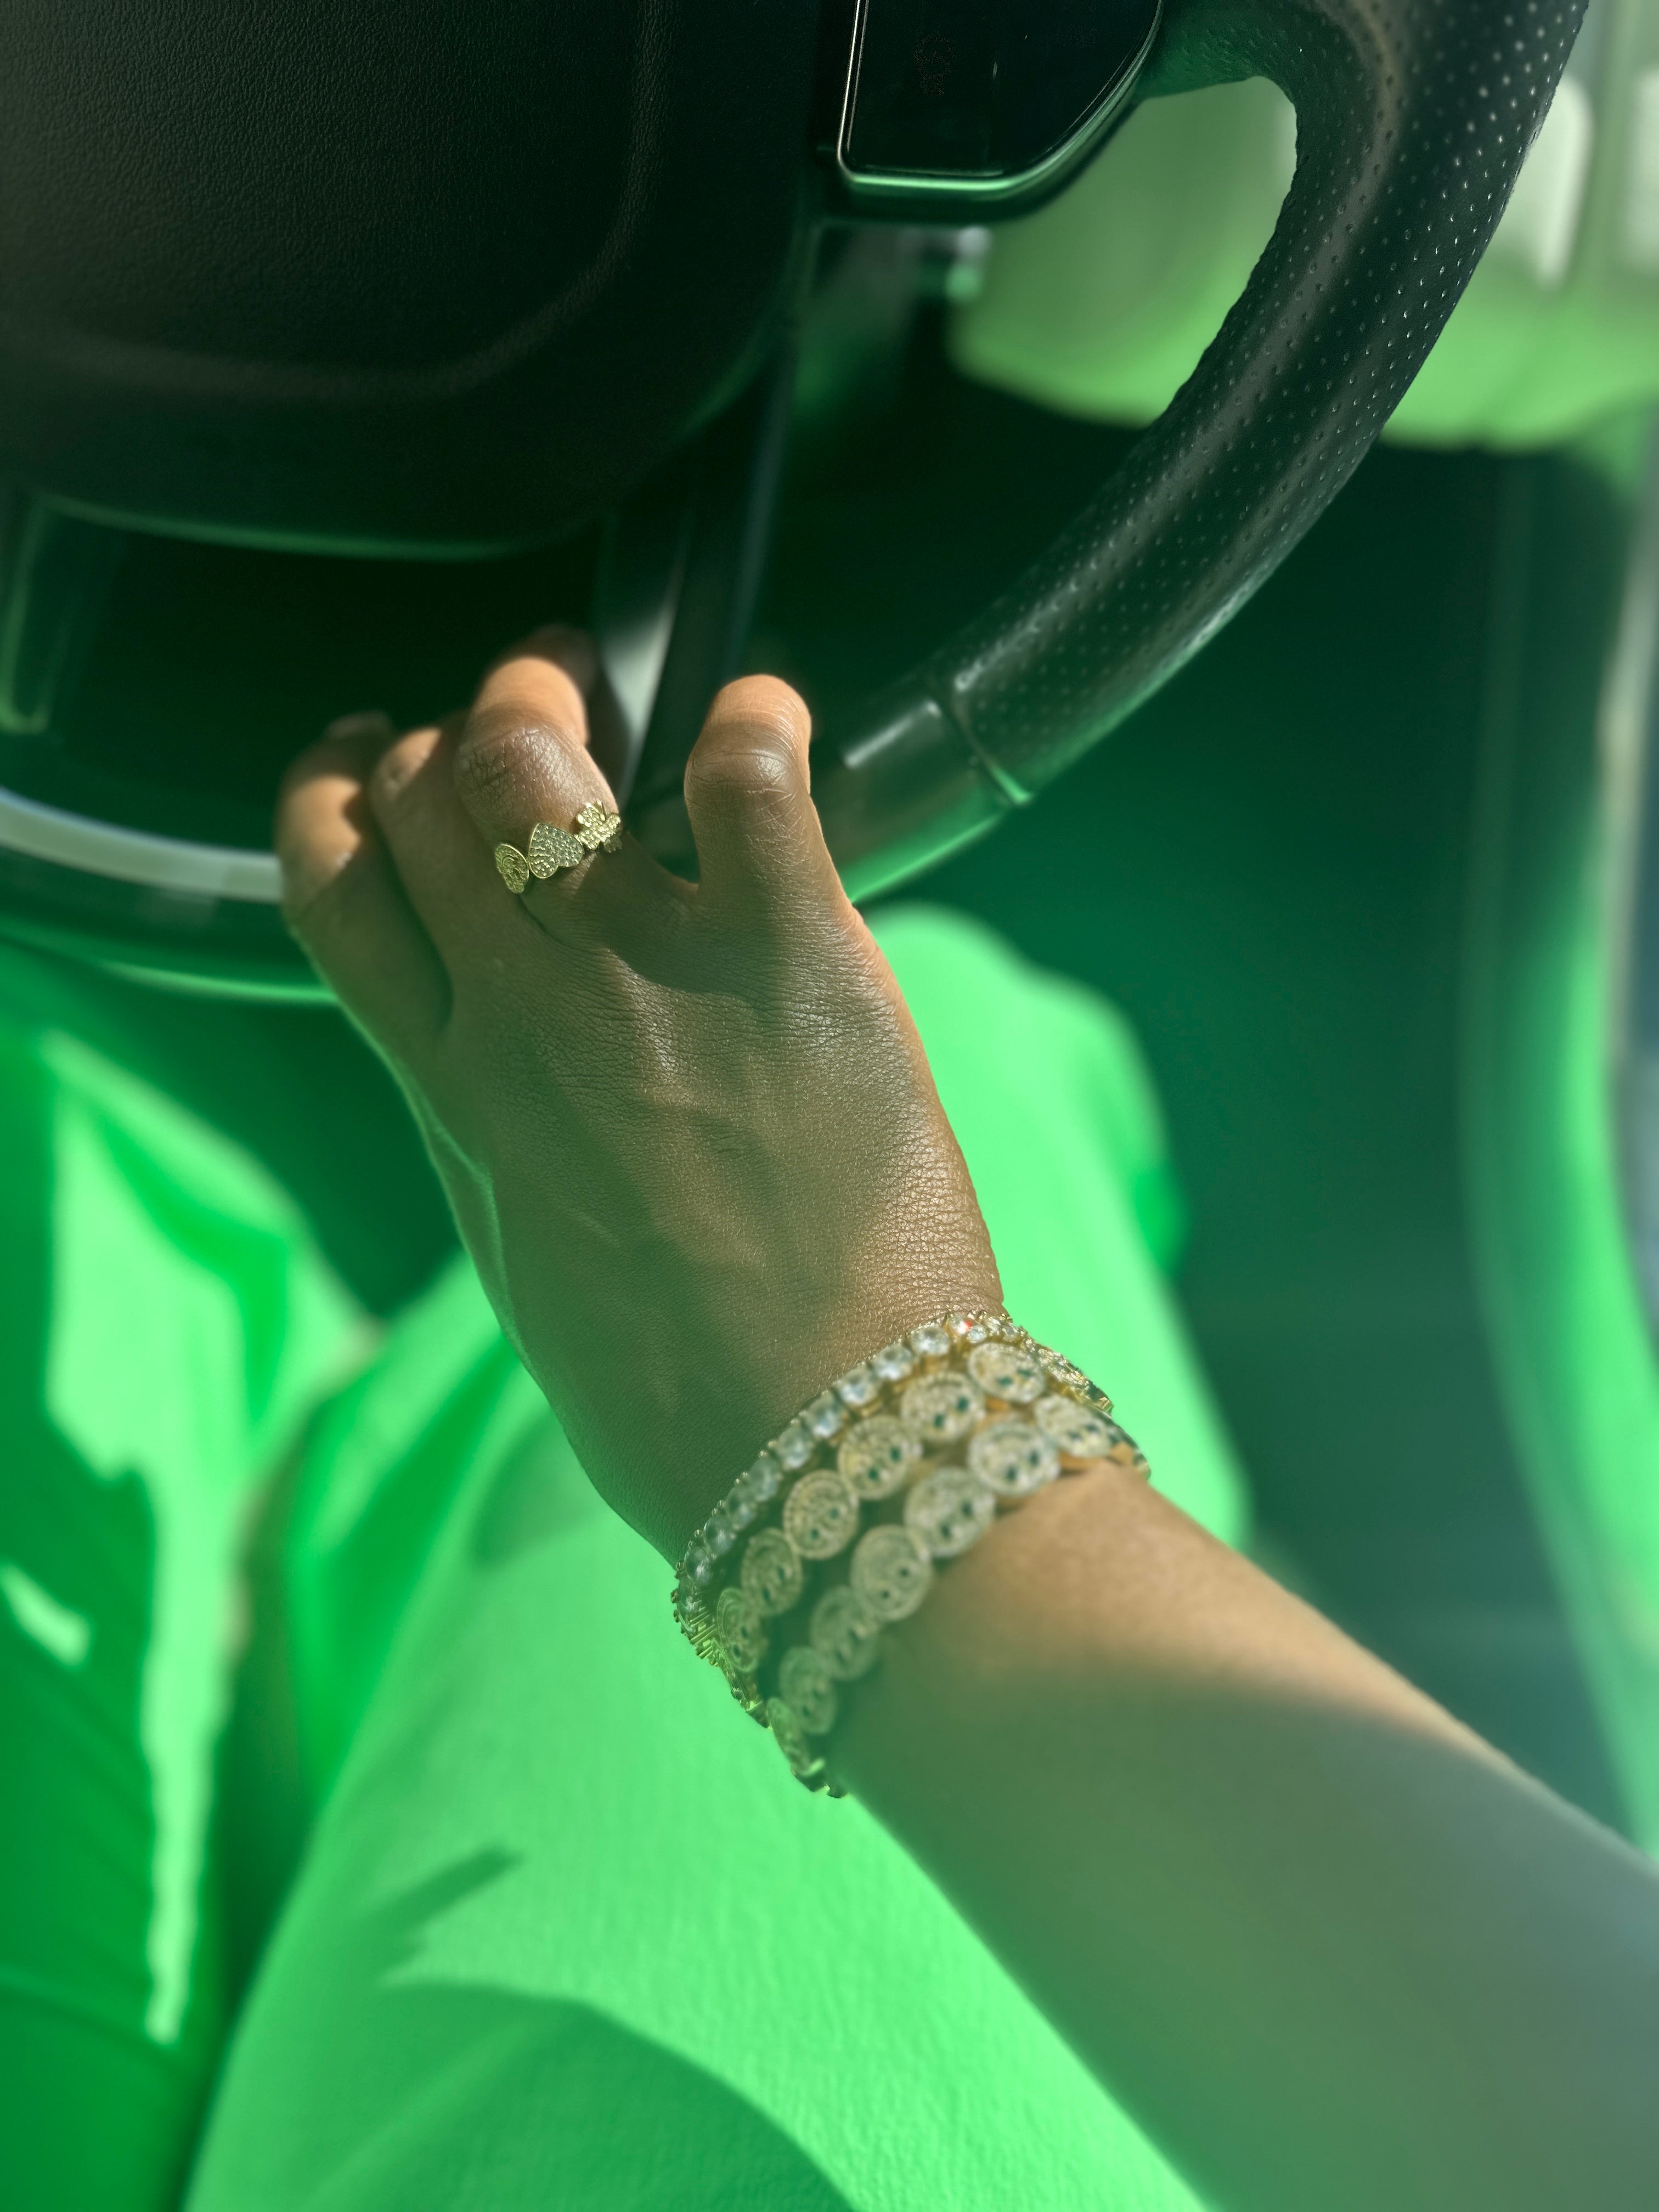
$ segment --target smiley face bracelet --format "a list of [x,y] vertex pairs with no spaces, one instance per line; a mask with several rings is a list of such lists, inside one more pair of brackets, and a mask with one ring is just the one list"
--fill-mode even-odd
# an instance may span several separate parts
[[842,1795],[824,1754],[848,1687],[878,1665],[884,1631],[919,1610],[943,1566],[978,1544],[997,1521],[1062,1477],[1111,1462],[1146,1478],[1147,1461],[1111,1414],[1111,1401],[1073,1364],[998,1312],[947,1316],[919,1327],[860,1362],[813,1400],[759,1453],[691,1538],[678,1571],[672,1605],[680,1627],[699,1655],[724,1672],[739,1704],[772,1732],[793,1773],[809,1789]]

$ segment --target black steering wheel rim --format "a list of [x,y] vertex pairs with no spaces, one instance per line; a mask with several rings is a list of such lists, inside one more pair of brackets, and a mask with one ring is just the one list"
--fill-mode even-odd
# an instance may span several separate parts
[[[1194,375],[1072,524],[1018,583],[926,661],[815,744],[815,792],[831,848],[855,897],[892,887],[995,826],[1133,712],[1250,597],[1322,514],[1369,450],[1437,338],[1491,237],[1566,64],[1586,0],[1166,0],[1155,44],[1126,98],[1154,97],[1260,74],[1281,87],[1297,114],[1297,171],[1269,246]],[[71,825],[35,823],[24,846],[0,854],[0,899],[36,940],[196,980],[266,990],[303,988],[304,970],[283,939],[266,879],[223,893],[202,887],[179,857],[146,848],[89,890]],[[636,832],[671,864],[690,857],[683,806],[659,778],[629,816]]]
[[1297,115],[1297,170],[1273,234],[1244,291],[1190,379],[1082,514],[1011,591],[821,747],[814,787],[833,851],[855,896],[888,888],[994,827],[1124,720],[1243,605],[1317,520],[1367,453],[1427,356],[1491,238],[1559,82],[1585,12],[1582,0],[1173,0],[1138,98],[1263,75],[1285,92]]

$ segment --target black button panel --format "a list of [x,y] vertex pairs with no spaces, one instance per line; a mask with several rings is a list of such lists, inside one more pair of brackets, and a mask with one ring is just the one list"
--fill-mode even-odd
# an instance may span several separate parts
[[1030,181],[1092,140],[1131,86],[1157,24],[1160,0],[863,0],[858,22],[841,151],[842,169],[853,188],[938,184],[994,188]]

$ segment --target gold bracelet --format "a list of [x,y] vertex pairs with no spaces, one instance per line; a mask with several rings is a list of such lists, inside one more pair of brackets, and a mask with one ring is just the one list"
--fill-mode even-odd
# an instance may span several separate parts
[[[972,1548],[1000,1511],[1012,1510],[1061,1475],[1113,1461],[1146,1477],[1150,1469],[1133,1439],[1110,1418],[1111,1401],[1077,1368],[999,1313],[945,1316],[882,1348],[815,1398],[757,1458],[693,1537],[677,1575],[673,1611],[693,1648],[725,1674],[738,1702],[775,1735],[791,1769],[807,1787],[841,1794],[814,1740],[829,1735],[838,1717],[842,1686],[863,1677],[878,1661],[882,1629],[916,1611],[931,1590],[938,1565]],[[805,1630],[772,1670],[767,1664],[779,1625],[799,1612]],[[860,1533],[867,1510],[877,1523]]]

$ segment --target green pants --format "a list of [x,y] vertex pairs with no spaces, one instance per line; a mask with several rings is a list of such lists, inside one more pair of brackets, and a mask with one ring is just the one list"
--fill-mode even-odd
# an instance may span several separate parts
[[[0,974],[3,1346],[0,1351],[0,1698],[12,1780],[0,1934],[0,2092],[16,2203],[123,2212],[180,2201],[192,2212],[647,2207],[1186,2207],[1189,2194],[861,1808],[807,1798],[673,1632],[662,1563],[599,1506],[460,1261],[381,1332],[344,1290],[292,1198],[247,1156],[137,1074],[21,961]],[[990,1221],[1012,1310],[1107,1380],[1166,1489],[1225,1536],[1241,1532],[1243,1494],[1164,1286],[1178,1219],[1154,1109],[1131,1042],[1110,1012],[961,921],[911,908],[881,926]],[[284,1461],[297,1464],[285,1566],[303,1765],[317,1815],[303,1866],[241,2017],[227,2021],[216,1899],[216,1758],[235,1655],[239,1543],[251,1506]]]

